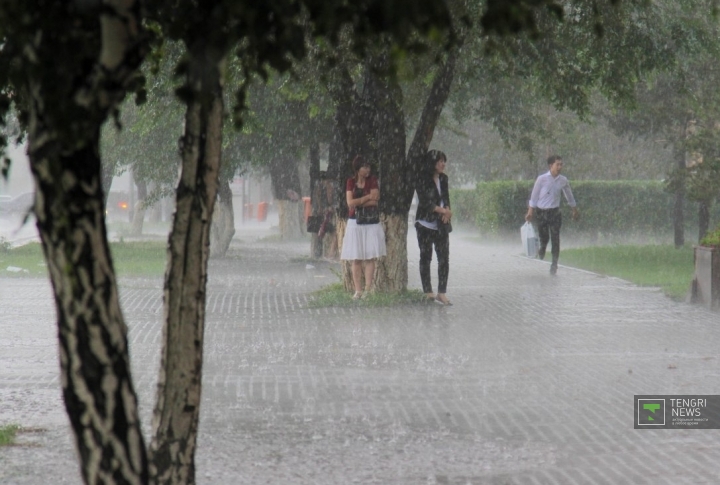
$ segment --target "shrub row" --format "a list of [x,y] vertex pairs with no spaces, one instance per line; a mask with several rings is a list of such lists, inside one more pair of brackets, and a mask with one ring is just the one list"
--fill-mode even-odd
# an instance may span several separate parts
[[[674,195],[665,191],[663,183],[658,181],[571,181],[571,186],[581,214],[580,220],[563,226],[573,232],[613,235],[632,234],[650,234],[655,235],[673,233]],[[484,234],[499,235],[517,231],[523,222],[534,181],[495,181],[478,183],[475,190],[451,190],[454,218],[460,223],[474,225]],[[698,203],[685,201],[685,221],[687,229],[698,228]],[[711,211],[711,229],[720,219],[720,204],[715,204]],[[564,221],[570,221],[571,211],[563,197],[561,208]]]

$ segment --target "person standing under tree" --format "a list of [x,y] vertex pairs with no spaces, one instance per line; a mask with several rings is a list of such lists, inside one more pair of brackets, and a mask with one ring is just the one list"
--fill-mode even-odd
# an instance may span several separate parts
[[[378,179],[370,174],[371,166],[362,156],[357,155],[351,165],[356,176],[346,179],[346,199],[349,210],[349,216],[342,245],[341,260],[347,260],[352,261],[352,274],[355,293],[352,299],[357,300],[368,295],[372,288],[377,258],[386,256],[385,234],[379,219],[379,215],[377,206],[380,197]],[[365,293],[361,285],[363,275],[365,280]]]
[[525,220],[531,222],[535,219],[538,228],[540,243],[538,254],[539,259],[544,259],[549,239],[552,244],[552,261],[549,274],[556,275],[560,249],[560,231],[562,224],[562,216],[560,211],[561,191],[572,209],[572,217],[574,221],[580,216],[567,177],[560,175],[563,165],[562,157],[553,154],[547,160],[549,171],[537,178],[532,191]]
[[[418,199],[418,204],[415,219],[415,225],[420,253],[419,269],[423,290],[427,299],[432,300],[444,305],[452,305],[446,294],[446,290],[449,272],[449,234],[451,227],[452,212],[450,208],[450,201],[448,177],[444,172],[447,159],[445,154],[438,150],[429,150],[426,155],[416,188]],[[433,245],[437,256],[438,266],[438,295],[433,294],[430,270],[431,266]]]

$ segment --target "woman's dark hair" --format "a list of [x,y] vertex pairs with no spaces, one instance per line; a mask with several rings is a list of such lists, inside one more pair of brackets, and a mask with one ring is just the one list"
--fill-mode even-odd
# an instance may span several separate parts
[[368,166],[372,165],[367,161],[360,155],[356,155],[352,162],[353,173],[358,173],[359,169],[366,165]]
[[425,160],[425,166],[426,172],[433,174],[435,170],[435,167],[438,161],[443,160],[447,161],[447,158],[443,151],[437,150],[429,150],[426,155]]

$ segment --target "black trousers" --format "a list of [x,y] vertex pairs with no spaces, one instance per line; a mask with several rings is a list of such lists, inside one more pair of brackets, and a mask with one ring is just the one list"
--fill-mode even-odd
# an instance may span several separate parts
[[416,222],[415,226],[420,252],[420,261],[419,263],[421,280],[424,293],[432,293],[432,287],[430,269],[432,258],[433,245],[437,256],[438,266],[438,293],[446,293],[447,283],[449,272],[449,234],[442,234],[438,231],[427,228]]
[[539,233],[540,247],[538,253],[540,260],[544,258],[549,240],[552,245],[552,264],[557,265],[559,257],[560,247],[560,231],[562,224],[562,215],[559,208],[553,208],[551,209],[535,209],[534,214]]

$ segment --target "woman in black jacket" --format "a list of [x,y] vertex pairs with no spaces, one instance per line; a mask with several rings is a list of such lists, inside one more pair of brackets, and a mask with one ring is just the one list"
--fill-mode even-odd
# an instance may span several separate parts
[[[446,155],[438,150],[429,150],[425,157],[424,172],[420,174],[416,189],[418,196],[418,205],[415,218],[415,225],[420,253],[420,274],[423,290],[427,298],[435,301],[444,305],[452,305],[446,294],[446,290],[449,271],[449,233],[451,229],[450,223],[452,216],[449,193],[448,178],[444,173],[446,162]],[[435,247],[438,263],[438,295],[433,294],[430,272],[433,246]]]

